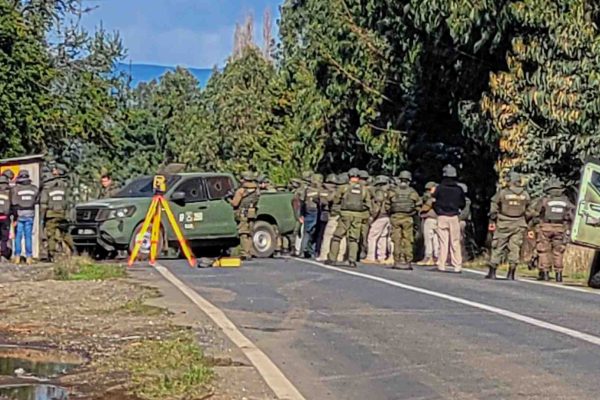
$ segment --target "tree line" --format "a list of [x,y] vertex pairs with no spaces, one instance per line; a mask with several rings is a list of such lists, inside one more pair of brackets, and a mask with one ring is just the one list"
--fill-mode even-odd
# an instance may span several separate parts
[[99,28],[93,32],[84,31],[78,22],[86,11],[78,0],[0,0],[0,141],[3,157],[43,151],[67,165],[82,182],[95,181],[102,171],[110,171],[119,180],[154,171],[165,162],[183,162],[196,169],[240,172],[248,168],[266,173],[278,184],[309,170],[339,173],[354,165],[376,174],[398,174],[403,168],[412,170],[417,186],[440,178],[441,167],[450,162],[458,167],[473,199],[475,216],[482,228],[490,198],[505,173],[512,168],[527,175],[532,191],[538,191],[546,177],[554,176],[574,188],[583,161],[600,153],[600,5],[594,0],[287,0],[282,3],[278,39],[272,38],[270,26],[263,29],[267,38],[262,49],[253,43],[251,19],[236,28],[234,52],[223,68],[215,70],[205,89],[182,67],[157,80],[131,88],[127,75],[114,74],[114,65],[127,54],[119,35]]

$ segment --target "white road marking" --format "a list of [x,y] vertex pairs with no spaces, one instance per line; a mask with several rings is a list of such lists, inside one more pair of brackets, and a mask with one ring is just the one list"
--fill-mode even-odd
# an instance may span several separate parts
[[254,366],[265,381],[279,399],[286,400],[306,400],[303,396],[266,354],[260,350],[257,346],[241,333],[233,323],[222,311],[202,297],[195,291],[181,281],[166,268],[156,264],[156,270],[167,280],[176,287],[214,321],[234,344],[241,349],[241,350]]
[[600,346],[600,337],[589,334],[565,327],[520,314],[504,309],[449,295],[443,293],[405,284],[400,282],[351,270],[326,265],[315,261],[310,260],[296,259],[299,261],[320,267],[329,270],[382,283],[418,293],[442,299],[474,308],[486,311],[551,331],[569,336],[595,345]]
[[[520,282],[544,286],[551,288],[567,290],[574,291],[581,293],[589,294],[594,295],[600,295],[600,291],[588,290],[584,288],[575,287],[571,286],[554,284],[546,282],[533,280],[529,279],[523,279],[517,278],[516,280]],[[480,271],[467,268],[463,268],[462,271],[474,274],[481,275],[487,275],[487,273]]]

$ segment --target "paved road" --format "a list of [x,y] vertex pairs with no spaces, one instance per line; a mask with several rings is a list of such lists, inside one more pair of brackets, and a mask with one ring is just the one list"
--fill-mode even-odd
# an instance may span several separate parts
[[[296,260],[253,261],[240,269],[189,269],[184,262],[164,262],[166,266],[183,281],[225,312],[236,325],[269,356],[308,399],[355,399],[359,400],[404,399],[600,399],[600,346],[586,341],[473,307],[358,276],[353,276]],[[358,272],[506,310],[577,331],[600,337],[600,296],[519,282],[489,282],[474,274],[444,274],[425,269],[413,271],[396,271],[374,266],[360,266]]]

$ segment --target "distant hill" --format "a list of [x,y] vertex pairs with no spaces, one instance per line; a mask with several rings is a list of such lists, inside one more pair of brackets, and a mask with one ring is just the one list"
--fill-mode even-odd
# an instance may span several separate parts
[[[163,75],[168,71],[174,71],[176,67],[143,64],[131,64],[119,63],[117,66],[117,71],[131,75],[132,79],[132,84],[135,88],[140,82],[148,82],[154,79],[160,78]],[[212,73],[212,69],[187,68],[198,80],[201,87],[205,87]]]

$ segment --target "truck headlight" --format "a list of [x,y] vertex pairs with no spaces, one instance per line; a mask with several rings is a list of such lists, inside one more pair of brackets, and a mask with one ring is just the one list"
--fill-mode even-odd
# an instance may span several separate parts
[[99,211],[97,218],[98,221],[102,221],[119,218],[126,218],[132,216],[137,209],[133,206],[127,207],[122,207],[114,209],[103,209]]

